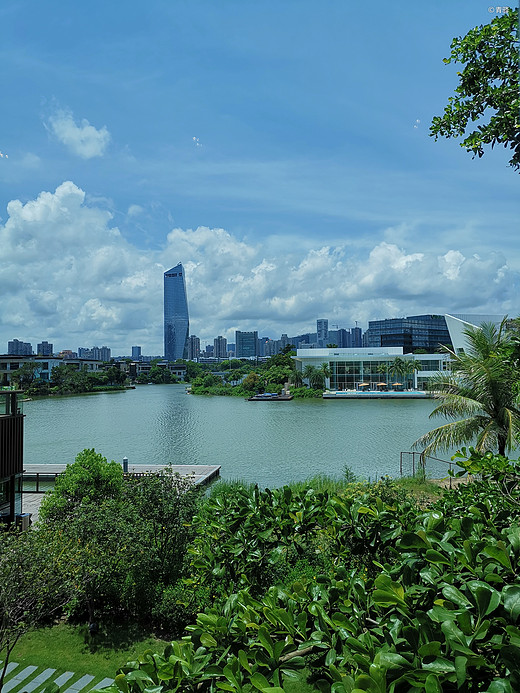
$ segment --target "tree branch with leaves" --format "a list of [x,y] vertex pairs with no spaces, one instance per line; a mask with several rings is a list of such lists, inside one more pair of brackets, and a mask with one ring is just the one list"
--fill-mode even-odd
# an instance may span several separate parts
[[[444,64],[461,63],[465,66],[458,74],[460,79],[454,96],[450,97],[442,115],[433,118],[430,133],[436,140],[440,137],[465,137],[460,145],[475,156],[483,157],[485,145],[501,144],[513,152],[509,165],[516,170],[520,170],[520,112],[518,14],[517,8],[495,17],[491,23],[471,29],[465,36],[453,39],[450,56],[444,59]],[[467,132],[473,123],[479,123],[471,132]]]

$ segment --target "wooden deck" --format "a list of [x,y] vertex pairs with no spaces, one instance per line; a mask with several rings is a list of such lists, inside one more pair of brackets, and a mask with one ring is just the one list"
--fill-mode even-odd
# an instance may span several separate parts
[[[138,464],[140,465],[128,464],[128,473],[135,474],[158,473],[166,469],[171,468],[174,473],[178,473],[183,477],[193,477],[194,483],[204,485],[217,478],[220,474],[221,465],[152,465]],[[64,472],[67,465],[63,464],[26,464],[24,467],[24,481],[35,481],[44,479],[49,480],[49,477],[54,477]]]

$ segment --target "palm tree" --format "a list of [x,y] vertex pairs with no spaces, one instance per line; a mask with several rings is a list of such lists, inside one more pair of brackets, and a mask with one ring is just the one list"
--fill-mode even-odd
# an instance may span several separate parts
[[442,347],[451,357],[452,373],[441,373],[432,380],[431,386],[439,403],[430,416],[443,416],[448,419],[456,419],[425,434],[414,443],[414,447],[423,447],[427,455],[438,450],[474,443],[478,452],[498,450],[501,455],[514,448],[520,443],[520,398],[518,392],[518,375],[507,353],[511,348],[511,338],[505,331],[506,318],[498,328],[492,323],[484,323],[478,328],[469,328],[465,330],[468,346],[467,353],[456,353],[448,347]]
[[406,374],[407,369],[406,362],[403,358],[399,357],[395,357],[391,363],[389,364],[388,371],[394,378],[399,378],[403,379]]
[[323,362],[320,367],[319,370],[320,374],[322,375],[324,380],[325,379],[330,378],[331,374],[330,364],[326,362]]
[[310,388],[315,389],[322,389],[324,385],[325,373],[323,367],[325,365],[328,369],[328,364],[323,364],[319,369],[314,366],[309,364],[310,365],[305,366],[303,373],[303,378],[307,380]]
[[378,374],[387,376],[385,378],[387,384],[388,386],[388,375],[390,371],[390,367],[388,363],[381,363],[377,366],[376,370]]
[[[422,368],[420,361],[414,359],[410,360],[406,360],[405,363],[404,374],[406,378],[413,377],[416,371],[420,371]],[[409,384],[409,382],[406,383]]]
[[316,370],[315,366],[308,364],[304,367],[302,375],[303,375],[303,379],[304,379],[308,381],[309,387],[311,384],[311,379],[312,379],[314,375]]
[[301,387],[303,383],[303,378],[302,373],[299,369],[295,368],[294,367],[291,373],[290,378],[290,379],[296,388]]

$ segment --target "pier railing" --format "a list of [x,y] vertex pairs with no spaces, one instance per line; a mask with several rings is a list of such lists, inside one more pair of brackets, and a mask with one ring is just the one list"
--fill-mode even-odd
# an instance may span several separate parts
[[45,473],[35,472],[37,473],[24,474],[22,493],[44,493],[53,488],[57,477],[59,473]]
[[449,487],[452,488],[452,477],[451,473],[457,464],[450,460],[445,460],[428,455],[423,452],[405,452],[400,452],[400,476],[414,476],[417,474],[422,474],[426,475],[427,462],[430,461],[447,465],[446,476],[449,476]]

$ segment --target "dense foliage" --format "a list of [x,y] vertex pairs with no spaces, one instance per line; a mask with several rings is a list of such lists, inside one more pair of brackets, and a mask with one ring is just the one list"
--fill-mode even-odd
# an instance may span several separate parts
[[[388,477],[374,484],[357,481],[335,485],[321,480],[279,489],[263,489],[238,483],[219,486],[202,498],[175,475],[124,478],[119,469],[92,450],[83,451],[42,507],[41,537],[52,538],[50,556],[67,556],[67,563],[57,560],[56,575],[65,568],[76,587],[69,614],[105,622],[121,618],[152,625],[175,638],[162,655],[149,651],[120,669],[110,693],[159,693],[171,691],[285,692],[287,680],[306,677],[314,689],[331,693],[479,691],[512,693],[520,688],[520,586],[518,575],[520,556],[520,463],[472,449],[459,453],[458,466],[477,478],[470,484],[462,484],[427,507]],[[46,569],[53,575],[54,558]]]
[[193,534],[179,578],[156,605],[165,623],[170,618],[170,631],[180,634],[190,613],[197,612],[182,639],[172,642],[161,655],[150,651],[121,668],[110,691],[128,693],[147,691],[284,691],[287,679],[306,675],[317,690],[338,693],[369,691],[376,693],[455,691],[512,692],[520,688],[520,586],[517,573],[520,556],[519,494],[516,489],[520,475],[518,464],[489,454],[484,457],[471,450],[461,465],[482,478],[447,493],[430,508],[422,508],[389,478],[372,485],[356,482],[337,491],[307,487],[266,490],[236,484],[204,498],[193,518]]
[[[329,364],[324,364],[319,368],[309,366],[307,372],[302,373],[296,369],[292,356],[296,353],[288,347],[279,354],[272,356],[263,363],[241,362],[237,360],[231,360],[226,368],[224,377],[211,373],[201,374],[192,381],[192,394],[204,394],[249,397],[260,392],[275,392],[279,394],[288,383],[292,395],[296,397],[322,397],[326,377],[330,376]],[[303,388],[305,379],[306,384]]]
[[[513,151],[509,164],[515,169],[520,169],[520,116],[518,26],[518,9],[506,8],[496,8],[504,11],[495,17],[491,23],[471,29],[466,36],[452,40],[450,57],[445,59],[445,63],[462,63],[465,67],[458,73],[460,80],[454,96],[450,98],[442,116],[433,118],[430,134],[436,137],[466,137],[460,144],[475,156],[483,157],[485,145],[502,144]],[[467,133],[467,128],[476,122],[480,124],[471,132]]]
[[74,394],[108,390],[113,389],[123,389],[127,374],[116,365],[110,365],[106,369],[94,372],[87,371],[85,367],[78,369],[76,365],[64,363],[53,367],[51,373],[51,381],[38,378],[41,368],[37,362],[26,362],[19,369],[13,372],[13,381],[30,396],[43,396],[51,394]]
[[124,475],[119,464],[107,460],[93,450],[83,450],[57,480],[54,490],[46,495],[41,506],[39,524],[62,537],[64,542],[74,542],[75,550],[71,563],[80,576],[70,612],[80,619],[87,615],[90,620],[128,618],[147,625],[151,624],[155,614],[161,617],[158,608],[164,594],[180,579],[188,543],[192,537],[191,522],[197,506],[200,493],[191,480],[182,478],[167,468],[164,474]]

